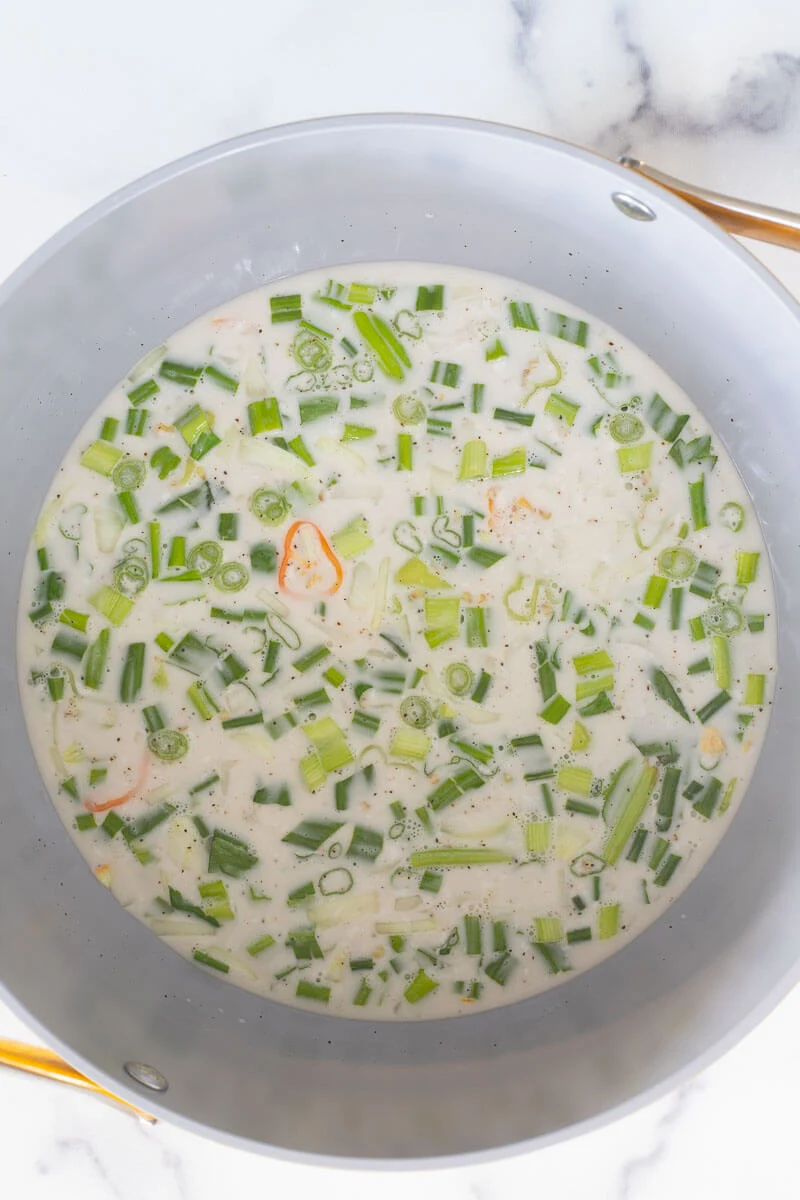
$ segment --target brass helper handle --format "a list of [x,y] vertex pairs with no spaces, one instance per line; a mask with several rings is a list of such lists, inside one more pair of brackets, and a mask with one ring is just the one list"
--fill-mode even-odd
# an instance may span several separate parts
[[731,197],[681,181],[633,157],[621,156],[618,161],[627,168],[659,184],[708,216],[729,233],[744,236],[800,251],[800,214],[777,208]]
[[43,1048],[7,1039],[0,1039],[0,1064],[94,1092],[114,1102],[148,1123],[155,1124],[156,1118],[132,1105],[95,1083],[53,1052]]

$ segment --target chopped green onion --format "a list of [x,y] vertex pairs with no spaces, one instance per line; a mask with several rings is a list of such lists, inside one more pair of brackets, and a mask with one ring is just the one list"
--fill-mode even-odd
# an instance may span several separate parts
[[168,360],[163,360],[159,369],[159,376],[185,387],[192,388],[198,383],[203,373],[204,367],[195,367],[190,365]]
[[129,644],[123,668],[120,686],[120,700],[124,703],[134,702],[139,696],[143,681],[145,649],[145,643],[139,643]]
[[299,414],[301,426],[333,415],[337,412],[339,404],[338,398],[331,396],[319,396],[310,398],[304,398],[299,401]]
[[288,786],[284,784],[281,785],[267,786],[258,788],[253,796],[253,803],[265,805],[273,804],[283,808],[291,805],[291,798]]
[[425,870],[422,875],[419,885],[420,890],[436,894],[440,891],[444,879],[443,875],[438,872],[429,870]]
[[469,866],[512,862],[512,856],[503,850],[487,847],[468,848],[454,847],[438,847],[430,849],[416,851],[411,854],[411,866],[416,869],[432,867]]
[[420,285],[417,290],[416,307],[416,311],[442,311],[444,307],[444,288],[442,284],[428,286]]
[[201,949],[195,948],[192,952],[193,959],[201,964],[224,974],[230,973],[230,965],[214,957]]
[[84,682],[86,687],[96,690],[100,688],[104,677],[110,642],[110,630],[106,627],[99,634],[95,641],[89,645],[84,662]]
[[142,437],[145,435],[149,422],[150,414],[149,410],[144,409],[130,408],[126,415],[126,433],[133,436]]
[[597,678],[579,681],[576,685],[576,702],[580,702],[601,693],[613,690],[614,684],[614,678],[613,674],[609,674]]
[[562,790],[586,797],[590,796],[593,780],[593,772],[588,768],[569,766],[561,768],[558,772],[556,780],[558,785]]
[[296,960],[300,962],[323,958],[323,953],[318,943],[314,929],[310,927],[300,927],[290,931],[287,936],[287,944],[293,950]]
[[201,719],[207,721],[212,719],[219,709],[216,703],[201,680],[197,680],[187,689],[187,695]]
[[701,560],[697,565],[689,588],[690,592],[705,598],[710,598],[714,593],[720,573],[719,567]]
[[665,771],[657,808],[656,827],[659,832],[666,832],[670,827],[673,818],[678,785],[680,778],[680,769],[675,767],[667,767]]
[[132,406],[136,406],[159,393],[160,389],[156,380],[151,378],[140,384],[127,393],[127,397]]
[[395,398],[392,404],[392,414],[402,426],[411,426],[419,424],[426,419],[426,409],[424,403],[414,395],[402,394]]
[[92,443],[81,455],[80,464],[88,469],[104,476],[110,476],[114,468],[123,456],[122,450],[103,440],[99,440]]
[[572,427],[580,409],[580,405],[555,392],[551,392],[545,404],[544,411],[555,418],[563,420],[568,426]]
[[112,810],[105,817],[100,827],[109,838],[114,838],[125,826],[125,821],[121,818],[117,812]]
[[316,984],[302,979],[297,982],[295,995],[298,997],[308,999],[327,1004],[330,998],[331,987],[327,985]]
[[330,655],[330,651],[326,646],[320,645],[309,651],[293,661],[292,666],[299,672],[304,673],[308,670],[317,665]]
[[299,435],[287,442],[287,447],[291,452],[308,466],[315,466],[315,461],[313,456],[307,447],[301,435]]
[[537,854],[546,853],[550,846],[552,831],[552,821],[547,820],[543,821],[528,821],[525,826],[525,848],[528,853]]
[[357,726],[364,729],[370,733],[376,732],[380,725],[381,721],[380,716],[359,709],[353,714],[352,723]]
[[664,887],[670,880],[681,860],[681,856],[676,854],[669,854],[665,859],[653,882],[657,886]]
[[638,441],[644,434],[644,424],[634,413],[619,413],[609,420],[608,431],[613,440],[621,444],[626,445]]
[[432,649],[458,636],[460,623],[460,599],[454,597],[426,596],[424,601],[425,621],[426,626],[424,635],[428,644]]
[[481,606],[466,606],[464,612],[465,636],[467,647],[485,647],[489,644],[486,625],[486,609]]
[[725,689],[721,690],[704,705],[695,711],[699,721],[705,725],[715,714],[731,700],[731,696]]
[[486,546],[474,545],[468,549],[466,556],[469,560],[478,566],[485,569],[489,568],[506,556],[506,552],[491,548]]
[[375,355],[378,366],[387,377],[401,381],[404,376],[404,367],[410,368],[411,361],[404,347],[390,327],[376,314],[359,310],[353,314],[353,319],[358,331]]
[[527,459],[525,447],[518,447],[504,455],[492,457],[491,472],[493,478],[502,478],[524,473],[527,466]]
[[620,473],[630,473],[642,471],[649,469],[651,462],[653,442],[647,442],[624,446],[620,446],[617,450],[618,465]]
[[678,693],[665,673],[657,668],[652,668],[650,675],[651,681],[656,695],[686,721],[690,722],[691,718],[682,702]]
[[606,650],[598,650],[589,653],[573,657],[573,664],[577,673],[582,676],[603,670],[614,669],[614,662]]
[[586,718],[597,716],[607,712],[613,711],[614,706],[606,692],[602,692],[578,710],[580,716]]
[[268,525],[275,526],[284,522],[289,514],[290,506],[284,494],[265,488],[259,488],[252,496],[250,502],[250,510],[257,519]]
[[681,621],[685,590],[681,587],[673,587],[670,590],[670,617],[669,624],[672,631],[679,629],[681,625]]
[[[766,679],[764,674],[749,673],[746,678],[744,701],[744,705],[749,705],[760,706],[764,704]],[[726,686],[720,683],[720,686]]]
[[429,378],[430,382],[438,383],[449,388],[457,388],[459,384],[462,369],[460,364],[449,362],[434,360]]
[[646,808],[658,776],[658,767],[645,766],[638,777],[615,823],[610,831],[603,848],[603,858],[610,866],[615,864],[642,816]]
[[552,917],[537,917],[533,919],[534,937],[536,943],[552,943],[559,942],[563,937],[563,929],[560,919]]
[[278,323],[298,321],[302,318],[302,298],[300,294],[289,294],[270,297],[271,323]]
[[550,310],[548,317],[548,332],[553,335],[583,348],[587,345],[589,326],[583,319],[571,317]]
[[341,439],[342,443],[364,440],[372,438],[376,436],[377,430],[372,427],[349,423],[345,423]]
[[383,847],[383,835],[378,832],[355,824],[348,849],[346,853],[350,857],[360,858],[369,861],[374,861],[380,854]]
[[176,761],[184,757],[188,751],[189,745],[188,738],[179,731],[160,729],[149,734],[147,741],[148,747],[154,755],[163,761]]
[[397,469],[409,471],[413,469],[413,439],[411,434],[405,433],[399,433],[397,436]]
[[619,925],[619,917],[620,905],[617,903],[600,906],[598,916],[598,938],[602,940],[608,939],[614,937],[618,933]]
[[80,613],[66,607],[62,612],[59,618],[60,622],[80,632],[86,632],[89,618],[88,614]]
[[216,588],[224,592],[235,592],[244,588],[249,580],[249,573],[244,565],[238,562],[223,563],[213,574],[213,583]]
[[745,515],[742,505],[735,502],[728,502],[720,508],[719,518],[722,525],[733,532],[739,532],[744,525]]
[[423,761],[430,750],[431,740],[421,729],[409,728],[400,728],[395,734],[389,747],[389,752],[391,756],[417,761]]
[[747,586],[755,580],[757,574],[760,556],[760,552],[753,552],[737,551],[736,556],[736,585]]
[[283,428],[283,423],[277,399],[273,397],[268,397],[249,403],[247,408],[250,430],[253,436]]
[[405,999],[412,1004],[416,1004],[438,988],[438,983],[430,978],[427,974],[424,969],[420,969],[417,973],[413,980],[409,983],[404,992]]
[[260,542],[254,544],[250,549],[250,559],[251,571],[270,574],[275,572],[277,563],[277,548],[269,542]]
[[243,840],[217,829],[212,834],[209,850],[208,870],[210,874],[221,873],[233,878],[238,878],[258,862],[258,857],[254,854]]
[[689,419],[689,415],[676,415],[670,407],[659,394],[655,393],[648,404],[646,414],[648,421],[662,440],[672,443],[677,439]]
[[126,842],[131,843],[143,837],[168,819],[176,810],[175,804],[163,803],[134,820],[128,823],[122,833]]
[[711,776],[701,790],[693,805],[695,811],[707,818],[711,817],[720,799],[724,787],[718,778]]
[[730,689],[732,682],[732,674],[730,648],[730,639],[719,635],[712,635],[710,639],[712,656],[712,661],[715,681],[720,689],[726,690]]
[[635,862],[639,861],[645,843],[648,836],[648,831],[643,828],[639,828],[634,833],[632,841],[626,857],[628,861]]
[[338,554],[345,559],[353,558],[363,553],[372,547],[374,541],[368,532],[369,526],[365,517],[357,516],[331,537],[331,541]]
[[685,547],[678,546],[662,550],[658,557],[658,564],[660,572],[671,580],[684,580],[690,578],[693,574],[697,565],[697,556]]
[[689,483],[690,508],[693,527],[696,532],[708,526],[708,520],[706,502],[705,475],[701,475],[699,479]]
[[220,513],[218,517],[218,535],[221,540],[227,540],[229,541],[238,539],[238,514],[234,512],[228,513]]
[[152,579],[158,579],[160,572],[161,546],[161,534],[160,523],[155,521],[148,522],[148,544],[150,555],[150,560],[151,566],[150,571]]
[[152,454],[150,460],[150,466],[158,475],[161,480],[166,479],[177,467],[180,463],[181,459],[169,446],[160,446]]
[[570,708],[570,703],[562,696],[557,691],[539,714],[541,718],[551,724],[555,725],[559,724]]
[[512,327],[526,329],[532,331],[539,331],[539,326],[532,305],[526,301],[513,301],[509,303],[509,314]]
[[109,621],[113,626],[119,626],[129,614],[133,606],[133,601],[108,585],[104,585],[89,597],[89,603]]
[[445,668],[444,679],[447,687],[455,696],[462,696],[468,694],[474,683],[474,674],[469,666],[463,663],[451,663]]
[[484,353],[485,361],[493,361],[507,356],[508,352],[503,343],[499,338],[495,338],[486,348]]
[[480,479],[486,476],[488,469],[488,455],[486,443],[481,439],[473,439],[465,443],[462,452],[461,463],[458,478],[462,480]]
[[667,587],[667,580],[664,576],[652,575],[647,583],[643,598],[644,606],[656,609],[659,608]]
[[322,820],[304,820],[292,830],[283,837],[282,842],[312,852],[318,850],[322,844],[336,833],[341,827],[341,822]]
[[270,934],[264,934],[247,945],[246,949],[248,954],[252,957],[257,957],[275,944],[275,940]]
[[168,557],[168,567],[186,567],[186,539],[182,536],[177,536],[172,539]]

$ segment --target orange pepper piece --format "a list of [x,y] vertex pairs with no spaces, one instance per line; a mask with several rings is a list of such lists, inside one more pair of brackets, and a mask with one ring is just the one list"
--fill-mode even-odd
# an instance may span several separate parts
[[138,778],[134,786],[121,795],[102,801],[96,801],[88,800],[84,801],[84,808],[91,813],[101,813],[125,804],[139,793],[144,785],[149,769],[149,756],[145,754]]
[[[282,557],[279,567],[278,578],[279,587],[288,594],[301,597],[315,594],[332,595],[341,587],[343,580],[343,568],[326,537],[315,523],[305,520],[298,520],[291,525],[285,536]],[[319,570],[320,562],[318,555],[312,558],[304,557],[297,545],[299,533],[306,527],[312,530],[318,542],[321,554],[333,569],[333,583],[327,587],[322,586],[324,582]],[[294,568],[306,581],[303,591],[294,591],[287,581],[287,575],[290,568]]]

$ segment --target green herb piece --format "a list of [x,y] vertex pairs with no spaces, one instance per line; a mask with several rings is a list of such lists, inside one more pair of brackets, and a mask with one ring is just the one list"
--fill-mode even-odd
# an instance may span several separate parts
[[258,859],[243,840],[233,835],[217,829],[213,832],[210,843],[208,869],[210,874],[221,873],[233,878],[238,878],[257,863]]
[[438,988],[439,984],[428,976],[424,969],[420,969],[417,973],[413,980],[409,983],[404,992],[405,999],[412,1004],[416,1004]]

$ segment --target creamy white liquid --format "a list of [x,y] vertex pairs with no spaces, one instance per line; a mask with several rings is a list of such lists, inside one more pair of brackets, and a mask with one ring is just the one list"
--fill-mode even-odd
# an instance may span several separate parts
[[[298,278],[245,295],[178,332],[115,388],[70,448],[45,500],[22,589],[19,642],[21,686],[31,740],[52,800],[95,873],[125,907],[185,956],[208,955],[229,980],[277,1000],[369,1020],[447,1016],[520,1000],[594,965],[640,932],[679,895],[708,859],[745,793],[766,726],[776,659],[769,559],[741,481],[716,437],[709,455],[698,440],[711,431],[692,403],[645,355],[601,323],[546,294],[491,275],[417,263],[342,268]],[[126,518],[113,479],[80,463],[109,416],[120,422],[110,446],[144,463],[168,446],[181,461],[163,480],[150,464]],[[335,749],[351,759],[309,791],[299,765],[327,717],[342,731]],[[227,594],[210,577],[173,581],[192,566],[192,549],[217,541],[225,563],[241,563],[244,588]],[[379,314],[413,364],[407,369],[391,348],[387,375],[354,319],[361,310]],[[679,466],[653,422],[653,393],[688,419],[679,440],[699,459]],[[207,641],[204,718],[186,693],[203,682],[176,662],[173,648],[190,632]],[[175,422],[197,404],[221,441],[195,463]],[[148,748],[147,706],[187,740],[183,758],[165,762]],[[110,626],[99,589],[131,585],[131,559],[148,583]],[[144,643],[143,685],[134,701],[119,702],[123,666],[131,643]],[[424,854],[444,849],[490,851],[505,862],[424,867]],[[420,717],[415,759],[392,750],[409,695]],[[247,405],[275,396],[283,426],[252,435]],[[269,297],[300,294],[303,318],[332,336],[314,336],[294,314],[273,324]],[[285,517],[268,526],[250,510],[260,487],[286,497]],[[110,647],[98,687],[86,687],[87,653],[106,628]],[[206,482],[212,486],[210,510],[155,511]],[[163,377],[163,361],[218,369],[189,387]],[[319,844],[282,841],[305,820],[339,823]],[[444,311],[416,311],[418,285],[444,284]],[[659,554],[680,547],[691,577],[667,581]],[[419,400],[425,420],[402,426],[392,407],[400,394]],[[337,400],[336,412],[301,424],[298,406],[323,396]],[[643,427],[630,447],[613,440],[619,417],[639,417]],[[366,540],[352,557],[336,535],[360,517]],[[252,570],[250,548],[265,541],[276,548],[272,571]],[[370,306],[349,303],[352,280],[385,288]],[[657,814],[668,772],[679,772],[672,817]],[[476,546],[503,552],[490,566],[468,559],[468,516]],[[529,303],[541,331],[513,325],[511,301]],[[653,671],[665,672],[687,719],[655,691]],[[690,509],[690,484],[703,478],[707,524]],[[232,862],[214,849],[214,830],[239,839]],[[453,695],[446,670],[465,663],[466,696]],[[460,601],[454,626],[436,618],[438,598]],[[463,478],[467,442],[477,443],[479,478]],[[493,474],[493,465],[518,450],[518,474]],[[219,540],[219,514],[236,514],[235,538]],[[408,435],[414,467],[400,470],[398,435]],[[299,436],[312,465],[274,442]],[[65,590],[46,604],[48,570],[62,576]],[[602,650],[613,665],[587,670],[580,657]],[[292,665],[319,646],[329,653],[303,671]],[[132,407],[128,394],[153,380],[159,389]],[[625,813],[638,786],[642,804],[626,832]],[[534,418],[529,425],[495,417],[497,407]],[[568,710],[550,723],[553,685]],[[512,740],[536,734],[542,748],[513,749]],[[464,783],[445,804],[440,787],[455,776]],[[150,413],[142,436],[125,431],[141,412]],[[481,641],[471,609],[483,608],[487,645]],[[703,561],[718,569],[706,583],[692,571]],[[132,836],[151,815],[168,814],[141,837]],[[722,692],[731,697],[711,716],[704,707]],[[336,784],[354,775],[345,804]],[[212,605],[244,619],[214,618]],[[613,774],[631,759],[609,796]],[[736,552],[760,554],[750,567]],[[537,665],[537,643],[551,664]],[[238,716],[254,723],[223,728]]]

